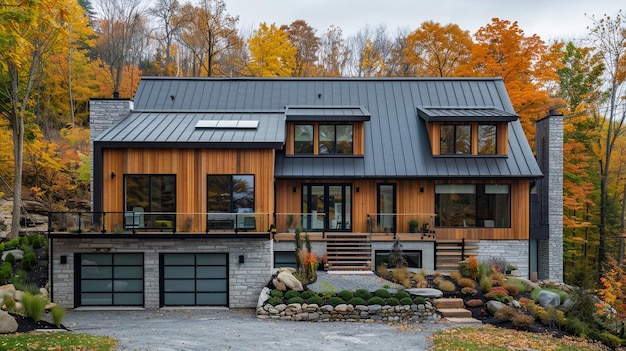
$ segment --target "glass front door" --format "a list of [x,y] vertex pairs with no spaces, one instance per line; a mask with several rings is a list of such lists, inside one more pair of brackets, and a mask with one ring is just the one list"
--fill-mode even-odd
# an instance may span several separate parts
[[377,232],[383,232],[388,233],[396,231],[396,199],[395,184],[378,184],[378,200],[377,227]]
[[302,222],[304,231],[351,231],[351,185],[316,185],[304,184],[302,190],[302,211],[304,215]]

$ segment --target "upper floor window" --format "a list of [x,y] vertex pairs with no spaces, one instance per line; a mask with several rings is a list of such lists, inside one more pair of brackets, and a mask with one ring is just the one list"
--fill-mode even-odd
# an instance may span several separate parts
[[207,208],[209,213],[253,213],[255,204],[254,175],[207,175]]
[[294,124],[293,153],[297,155],[309,154],[326,155],[340,154],[345,155],[350,155],[354,154],[354,129],[352,124]]
[[471,154],[472,147],[471,138],[471,124],[441,124],[440,147],[440,154]]
[[174,221],[174,216],[165,213],[172,213],[176,212],[176,175],[147,175],[125,175],[125,228],[158,228],[165,227],[172,228]]
[[498,153],[497,139],[497,125],[494,123],[481,124],[477,123],[469,123],[465,124],[456,123],[452,124],[440,124],[440,155],[495,155]]

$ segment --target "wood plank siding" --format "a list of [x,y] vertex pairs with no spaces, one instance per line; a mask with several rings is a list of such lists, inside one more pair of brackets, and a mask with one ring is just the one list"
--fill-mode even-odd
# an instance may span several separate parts
[[[274,149],[173,149],[136,148],[132,149],[104,149],[103,161],[104,185],[103,212],[124,212],[124,174],[176,174],[176,187],[177,231],[205,232],[207,200],[207,175],[216,175],[220,174],[231,175],[255,175],[255,213],[262,214],[257,216],[257,230],[266,231],[269,227],[274,207],[273,183],[274,175]],[[107,227],[112,228],[117,223],[107,222]],[[112,172],[116,174],[115,178],[111,176]],[[191,218],[191,227],[188,219]]]
[[[496,240],[503,239],[510,240],[517,239],[524,240],[529,238],[529,180],[487,181],[470,180],[466,181],[406,180],[387,181],[366,179],[348,180],[328,179],[313,180],[291,179],[281,179],[276,181],[276,213],[298,213],[302,211],[301,194],[303,184],[352,184],[352,232],[360,233],[368,232],[367,215],[377,214],[377,184],[396,184],[397,233],[409,233],[408,220],[412,218],[411,214],[435,214],[435,184],[443,183],[452,184],[510,184],[511,198],[511,228],[436,228],[436,238],[443,240],[458,240],[464,238],[469,240],[490,239]],[[276,223],[279,231],[284,227],[284,223]]]

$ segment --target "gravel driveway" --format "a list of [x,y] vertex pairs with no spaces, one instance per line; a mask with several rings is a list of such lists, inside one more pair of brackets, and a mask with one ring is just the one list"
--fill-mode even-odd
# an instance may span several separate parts
[[63,323],[73,332],[110,336],[119,340],[118,350],[147,350],[151,351],[182,350],[328,350],[358,350],[362,351],[375,350],[428,350],[430,345],[427,339],[433,332],[457,326],[446,322],[403,325],[390,325],[379,323],[293,322],[256,319],[253,309],[188,309],[184,310],[101,311],[68,311]]

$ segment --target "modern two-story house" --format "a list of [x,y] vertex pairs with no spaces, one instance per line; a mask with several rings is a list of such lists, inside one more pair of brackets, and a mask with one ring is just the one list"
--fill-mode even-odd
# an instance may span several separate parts
[[[52,300],[67,307],[106,306],[209,306],[254,307],[259,293],[275,267],[293,264],[295,229],[308,233],[319,256],[327,255],[331,269],[341,271],[372,270],[385,259],[395,239],[400,240],[411,267],[432,271],[452,269],[472,254],[482,261],[497,259],[517,266],[516,275],[528,276],[532,273],[562,274],[558,256],[558,237],[542,229],[536,237],[531,226],[531,191],[544,174],[533,154],[500,78],[303,79],[229,78],[143,78],[133,101],[116,99],[93,99],[90,103],[93,170],[92,175],[93,210],[89,213],[53,213],[50,217]],[[542,148],[550,150],[542,138]]]

